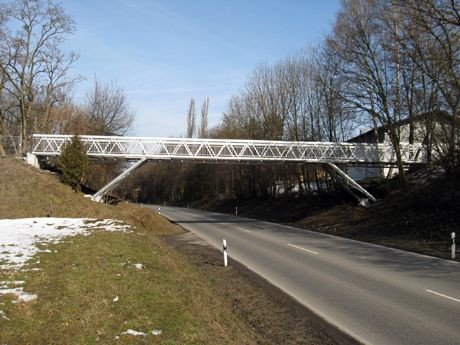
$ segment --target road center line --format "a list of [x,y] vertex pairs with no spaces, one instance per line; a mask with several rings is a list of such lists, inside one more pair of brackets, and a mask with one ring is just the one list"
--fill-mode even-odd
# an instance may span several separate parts
[[458,299],[442,294],[435,291],[434,291],[427,289],[426,291],[433,294],[449,299],[460,303],[460,299]]
[[237,228],[241,230],[243,230],[247,232],[251,232],[248,230],[238,226]]
[[288,245],[301,250],[306,251],[313,254],[317,255],[320,254],[314,251],[303,248],[292,244],[288,244]]

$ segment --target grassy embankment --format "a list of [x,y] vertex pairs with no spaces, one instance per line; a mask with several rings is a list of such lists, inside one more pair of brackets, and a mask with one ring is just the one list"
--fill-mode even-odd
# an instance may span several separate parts
[[[27,268],[39,267],[41,270],[0,271],[0,281],[25,280],[24,290],[38,295],[38,299],[27,303],[12,303],[13,296],[0,296],[0,310],[4,311],[9,319],[0,319],[0,343],[17,344],[139,344],[148,343],[177,344],[229,343],[248,344],[256,342],[257,335],[242,321],[232,314],[229,302],[213,294],[209,281],[182,256],[162,242],[157,235],[174,233],[180,231],[161,217],[146,209],[125,203],[114,206],[92,202],[59,182],[58,177],[46,172],[41,172],[18,161],[3,158],[0,162],[0,218],[46,217],[52,207],[52,217],[83,217],[120,219],[136,227],[132,233],[96,232],[89,236],[78,236],[65,239],[59,243],[46,246],[53,252],[41,252],[30,261]],[[130,328],[145,332],[155,329],[163,330],[161,335],[135,336],[120,334]],[[140,270],[134,267],[133,263],[142,263],[145,267]],[[118,295],[119,301],[112,301]]]

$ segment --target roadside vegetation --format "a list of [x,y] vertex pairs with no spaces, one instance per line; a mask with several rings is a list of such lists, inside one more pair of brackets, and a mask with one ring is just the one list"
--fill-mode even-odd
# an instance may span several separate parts
[[[133,233],[105,232],[95,232],[89,236],[69,237],[56,244],[49,244],[20,271],[0,270],[0,281],[25,281],[24,289],[38,295],[36,301],[12,303],[16,299],[11,295],[0,295],[0,308],[6,317],[0,317],[0,342],[11,344],[127,344],[159,343],[164,344],[236,344],[254,344],[257,337],[247,324],[233,315],[229,301],[214,293],[211,283],[182,256],[161,241],[157,235],[180,233],[180,230],[150,210],[124,202],[114,206],[93,202],[59,182],[59,178],[51,173],[35,169],[15,159],[1,159],[0,164],[0,218],[47,217],[76,217],[109,218],[121,220],[135,227]],[[161,330],[161,334],[143,336],[121,335],[129,329],[148,333],[154,330]],[[138,263],[142,264],[142,269],[136,268]]]
[[58,165],[62,175],[63,181],[72,187],[76,191],[80,190],[80,186],[86,176],[88,165],[88,158],[86,152],[86,148],[83,143],[79,140],[78,136],[73,136],[71,140],[64,148],[58,160]]
[[[414,252],[449,259],[451,258],[451,232],[457,232],[460,221],[460,180],[451,178],[441,169],[433,170],[422,169],[406,174],[411,193],[402,193],[397,177],[383,182],[367,181],[366,188],[379,198],[378,202],[363,208],[348,194],[343,191],[328,192],[307,198],[286,195],[275,199],[267,198],[240,200],[238,204],[238,213],[242,216],[287,224],[298,227]],[[208,199],[189,204],[192,207],[233,214],[236,206],[235,200],[224,200]]]

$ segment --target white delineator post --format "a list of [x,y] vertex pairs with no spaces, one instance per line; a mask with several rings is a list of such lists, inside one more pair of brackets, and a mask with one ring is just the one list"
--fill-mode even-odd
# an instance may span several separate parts
[[451,235],[452,240],[451,251],[451,258],[454,259],[456,258],[456,251],[455,236],[455,232],[452,232]]
[[237,217],[238,213],[238,206],[236,206],[235,209],[235,214]]
[[159,206],[158,210],[158,214],[161,215],[161,208]]
[[227,267],[228,263],[227,250],[227,243],[225,239],[223,239],[223,246],[224,262],[224,267]]

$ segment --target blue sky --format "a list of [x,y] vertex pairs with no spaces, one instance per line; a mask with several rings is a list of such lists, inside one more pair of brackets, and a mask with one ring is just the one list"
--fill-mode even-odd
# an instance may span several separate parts
[[330,30],[339,6],[339,0],[198,0],[194,1],[186,0],[63,0],[64,10],[76,20],[77,32],[66,42],[66,47],[80,54],[80,58],[75,64],[73,72],[87,78],[77,86],[75,96],[80,99],[92,85],[95,75],[101,81],[114,82],[125,90],[136,116],[134,128],[131,134],[145,136],[179,136],[185,133],[185,115],[190,98],[194,97],[199,106],[206,97],[210,98],[209,117],[210,125],[217,124],[230,97],[238,92],[255,66],[260,63],[272,63],[309,45],[317,43]]

